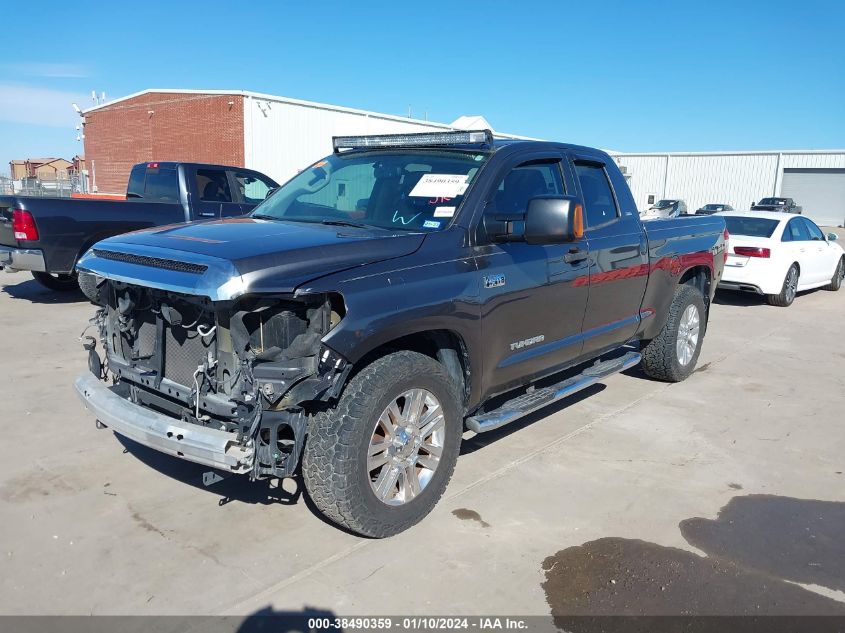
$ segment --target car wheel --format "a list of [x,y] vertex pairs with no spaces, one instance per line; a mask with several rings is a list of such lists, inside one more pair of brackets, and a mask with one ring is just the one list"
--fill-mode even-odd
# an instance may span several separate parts
[[661,332],[642,349],[642,367],[646,374],[655,379],[671,382],[678,382],[684,380],[693,372],[698,359],[706,327],[706,312],[702,295],[698,289],[689,285],[680,285],[675,291],[667,320]]
[[766,295],[767,302],[771,305],[781,307],[789,307],[794,301],[797,291],[797,287],[800,277],[800,272],[797,264],[794,263],[789,269],[785,277],[780,294]]
[[78,273],[77,278],[78,286],[85,296],[95,305],[102,305],[102,302],[100,298],[100,290],[102,286],[102,279],[99,280],[95,275],[88,273]]
[[824,286],[824,290],[838,291],[842,285],[843,279],[845,276],[845,257],[840,259],[831,281],[828,285]]
[[79,289],[77,281],[76,275],[72,274],[53,274],[44,272],[32,271],[32,275],[37,282],[48,289],[56,291],[65,292]]
[[319,413],[311,418],[303,459],[303,474],[307,491],[317,508],[334,522],[354,532],[371,537],[382,538],[404,531],[424,518],[440,499],[452,475],[458,456],[463,428],[463,418],[455,385],[441,364],[429,357],[415,352],[400,351],[375,360],[351,379],[335,409]]

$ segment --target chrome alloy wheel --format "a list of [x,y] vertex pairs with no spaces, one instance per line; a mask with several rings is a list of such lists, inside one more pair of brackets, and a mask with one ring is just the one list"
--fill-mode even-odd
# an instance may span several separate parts
[[793,266],[789,270],[786,282],[785,297],[788,302],[792,302],[796,295],[799,276],[797,268]]
[[679,324],[676,345],[676,353],[680,365],[685,366],[689,364],[696,350],[699,338],[700,322],[700,318],[698,309],[695,305],[691,304],[686,308],[681,317]]
[[445,440],[445,422],[441,404],[432,393],[424,389],[413,389],[403,393],[394,399],[381,414],[376,423],[369,443],[367,469],[372,489],[378,499],[387,505],[402,505],[417,496],[431,480],[439,464]]

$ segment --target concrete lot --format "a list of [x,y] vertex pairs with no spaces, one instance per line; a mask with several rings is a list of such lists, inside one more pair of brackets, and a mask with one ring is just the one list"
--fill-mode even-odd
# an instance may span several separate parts
[[611,378],[582,395],[494,434],[467,440],[448,493],[425,523],[391,540],[359,539],[324,522],[289,481],[284,489],[233,478],[206,490],[199,481],[203,468],[155,453],[96,427],[72,393],[72,378],[85,369],[85,357],[77,338],[94,310],[78,296],[62,296],[43,290],[23,274],[0,275],[0,352],[4,379],[0,385],[0,422],[4,436],[0,483],[0,614],[249,614],[265,608],[294,612],[307,607],[342,614],[808,613],[845,613],[845,345],[845,292],[804,292],[790,309],[771,308],[752,296],[719,295],[696,374],[676,386],[650,381],[636,371]]

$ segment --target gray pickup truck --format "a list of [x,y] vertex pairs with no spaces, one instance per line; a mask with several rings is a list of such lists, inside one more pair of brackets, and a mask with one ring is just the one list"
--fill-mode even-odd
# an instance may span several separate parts
[[617,164],[602,150],[551,142],[497,140],[487,131],[335,138],[335,151],[283,185],[248,216],[136,232],[98,242],[77,266],[106,280],[92,335],[85,344],[90,370],[76,380],[76,392],[100,425],[162,452],[208,466],[207,481],[238,474],[255,479],[301,475],[314,504],[334,522],[374,538],[395,534],[418,522],[435,506],[453,474],[464,430],[486,433],[638,364],[653,378],[678,382],[692,374],[701,349],[713,296],[725,263],[727,234],[722,216],[684,217],[644,223]]
[[751,211],[775,211],[796,214],[802,214],[802,207],[796,204],[792,198],[776,197],[766,197],[751,206]]
[[77,276],[76,262],[94,243],[105,238],[134,230],[201,219],[236,216],[246,214],[279,184],[262,173],[238,167],[181,162],[150,162],[135,165],[131,171],[125,200],[0,196],[0,267],[9,271],[28,270],[39,283],[52,290],[63,291],[76,289],[78,284],[89,298],[95,299],[96,281],[89,276]]

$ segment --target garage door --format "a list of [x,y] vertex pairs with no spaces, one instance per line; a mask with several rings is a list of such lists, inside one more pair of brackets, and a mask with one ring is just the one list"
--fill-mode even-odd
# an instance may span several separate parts
[[785,169],[782,182],[781,196],[793,198],[797,204],[803,206],[803,214],[809,217],[822,226],[842,226],[845,222],[845,169]]

